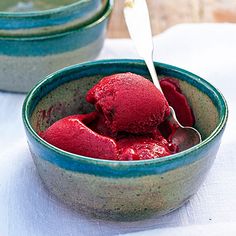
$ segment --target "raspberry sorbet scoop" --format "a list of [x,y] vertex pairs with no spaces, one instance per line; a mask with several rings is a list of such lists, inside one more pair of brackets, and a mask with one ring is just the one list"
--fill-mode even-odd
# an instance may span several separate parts
[[41,136],[44,140],[57,147],[66,151],[73,153],[96,158],[101,157],[104,159],[117,159],[117,149],[115,141],[111,138],[100,135],[88,128],[86,125],[97,119],[97,115],[96,111],[91,113],[82,115],[74,115],[66,117],[57,121],[49,127],[46,131],[41,134]]
[[95,105],[96,109],[104,115],[107,126],[114,132],[124,131],[130,133],[145,133],[150,132],[162,122],[163,122],[170,113],[169,105],[166,99],[160,91],[150,81],[139,75],[131,73],[121,73],[105,77],[96,85],[88,91],[86,98],[87,101]]
[[170,106],[172,106],[175,111],[178,121],[184,126],[193,126],[195,122],[195,118],[193,114],[192,110],[185,96],[183,95],[178,82],[175,80],[171,78],[166,77],[160,81],[160,84],[164,94],[168,101]]

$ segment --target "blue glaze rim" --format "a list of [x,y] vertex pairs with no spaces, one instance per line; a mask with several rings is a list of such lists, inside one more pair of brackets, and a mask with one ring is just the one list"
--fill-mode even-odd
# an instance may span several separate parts
[[[204,93],[211,91],[210,98],[217,107],[220,117],[219,124],[209,137],[208,137],[199,144],[185,151],[161,158],[148,160],[132,161],[117,161],[92,158],[74,154],[64,151],[51,145],[45,141],[35,132],[30,124],[29,118],[36,104],[49,92],[58,87],[52,85],[52,81],[59,78],[65,74],[69,75],[74,73],[77,71],[83,71],[83,77],[94,67],[100,66],[102,69],[103,65],[115,68],[116,65],[120,65],[132,67],[148,73],[144,63],[142,60],[121,59],[115,60],[103,60],[79,64],[64,68],[48,76],[37,84],[28,94],[24,102],[22,110],[23,123],[29,137],[29,141],[32,141],[43,146],[44,152],[49,154],[47,160],[56,165],[67,170],[82,172],[82,173],[95,174],[101,176],[122,178],[120,177],[136,177],[151,174],[159,174],[193,162],[198,159],[201,153],[204,155],[205,149],[210,143],[218,145],[216,141],[220,138],[220,135],[225,127],[228,117],[228,107],[225,99],[219,91],[207,81],[192,73],[174,66],[162,63],[155,62],[156,71],[164,75],[167,72],[171,72],[171,75],[179,79],[187,82],[195,86]],[[40,92],[40,88],[45,84],[47,84],[45,94],[38,96],[37,93]],[[65,80],[60,85],[74,79],[67,75],[67,80]],[[33,102],[35,97],[37,97],[37,101]],[[52,152],[56,155],[51,156]]]
[[24,17],[28,18],[28,17],[43,16],[47,17],[47,15],[55,14],[63,12],[71,8],[75,7],[80,4],[85,2],[88,0],[77,0],[76,2],[70,3],[66,5],[62,5],[54,8],[43,10],[32,11],[22,12],[1,11],[0,12],[0,17],[10,17],[8,18],[17,17],[15,18],[22,17],[20,18]]
[[9,35],[5,34],[1,35],[0,33],[0,40],[8,40],[21,41],[42,40],[60,37],[62,37],[68,34],[78,31],[78,30],[83,31],[93,27],[107,19],[111,13],[113,8],[114,0],[108,0],[104,9],[100,14],[98,14],[94,17],[84,22],[77,25],[75,25],[71,27],[65,27],[65,29],[60,29],[56,31],[48,32],[41,32],[37,34],[35,33],[30,33],[26,35]]

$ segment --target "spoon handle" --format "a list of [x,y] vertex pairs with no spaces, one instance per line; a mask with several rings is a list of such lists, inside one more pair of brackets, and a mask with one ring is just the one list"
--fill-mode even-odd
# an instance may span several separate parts
[[144,60],[147,66],[154,84],[158,89],[162,92],[153,62],[153,44],[151,28],[148,9],[147,5],[145,0],[125,0],[124,14],[126,22],[131,39],[132,39],[139,54]]

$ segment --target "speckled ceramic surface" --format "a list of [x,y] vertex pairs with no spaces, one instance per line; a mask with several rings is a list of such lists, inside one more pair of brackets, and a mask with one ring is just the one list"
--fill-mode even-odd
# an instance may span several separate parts
[[30,92],[25,101],[23,108],[23,118],[30,150],[39,174],[48,190],[68,205],[80,212],[102,218],[120,220],[134,220],[154,215],[163,215],[179,207],[196,192],[204,180],[215,159],[226,123],[228,114],[227,106],[223,97],[214,87],[204,80],[184,70],[164,64],[155,64],[159,76],[170,76],[178,80],[182,90],[189,100],[196,118],[196,127],[201,133],[204,139],[202,143],[183,152],[163,158],[140,161],[112,161],[89,158],[65,152],[48,144],[38,136],[37,132],[41,131],[60,118],[71,114],[88,112],[94,108],[86,103],[84,97],[87,91],[104,76],[116,73],[129,71],[148,77],[148,72],[143,62],[136,60],[110,60],[108,61],[101,61],[78,65],[57,72],[41,82]]
[[[103,45],[108,21],[113,6],[113,2],[112,0],[107,3],[105,10],[96,18],[91,21],[87,21],[83,25],[79,24],[72,27],[63,26],[63,29],[58,30],[57,32],[52,31],[41,34],[40,29],[37,35],[30,35],[32,34],[18,36],[2,35],[0,34],[0,69],[1,73],[0,78],[0,90],[23,92],[29,91],[40,79],[57,70],[67,66],[92,59],[94,59],[99,53]],[[50,17],[46,19],[50,22]]]
[[43,35],[61,30],[65,30],[65,28],[76,26],[77,28],[79,24],[82,24],[88,21],[92,21],[102,13],[105,9],[108,3],[108,0],[53,0],[27,0],[23,1],[17,0],[9,0],[7,1],[1,1],[0,4],[0,36],[10,37],[15,36],[23,36],[28,37],[34,35]]

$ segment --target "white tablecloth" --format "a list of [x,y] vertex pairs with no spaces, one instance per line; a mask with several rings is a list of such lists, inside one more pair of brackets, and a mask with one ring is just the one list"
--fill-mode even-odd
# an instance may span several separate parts
[[[186,24],[176,26],[159,35],[154,37],[155,49],[155,60],[184,68],[203,77],[217,87],[225,96],[229,106],[230,114],[227,126],[217,158],[206,180],[196,195],[180,209],[160,218],[155,217],[143,221],[133,222],[110,222],[89,218],[72,211],[56,200],[44,188],[38,176],[28,150],[21,117],[21,108],[25,95],[0,92],[0,229],[0,236],[31,236],[68,235],[72,236],[79,235],[102,236],[122,234],[147,235],[236,235],[236,138],[236,54],[236,25],[230,24]],[[130,40],[113,40],[107,39],[98,59],[111,58],[139,58]]]

